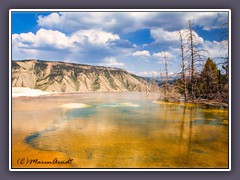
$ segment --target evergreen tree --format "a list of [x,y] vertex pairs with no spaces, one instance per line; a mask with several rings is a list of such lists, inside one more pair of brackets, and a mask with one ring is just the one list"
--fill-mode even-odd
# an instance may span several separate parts
[[208,58],[201,73],[200,79],[203,84],[200,86],[202,89],[203,94],[202,94],[204,98],[211,99],[213,99],[216,94],[217,92],[218,94],[219,89],[218,84],[219,86],[219,71],[216,64],[214,63],[212,59]]

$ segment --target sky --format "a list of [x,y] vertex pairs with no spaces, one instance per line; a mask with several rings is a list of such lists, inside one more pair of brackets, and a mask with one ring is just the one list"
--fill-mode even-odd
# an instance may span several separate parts
[[[179,35],[179,30],[182,32],[184,45],[187,43],[187,36],[188,20],[193,21],[193,30],[194,40],[199,49],[205,49],[204,55],[213,59],[217,62],[219,61],[218,57],[225,57],[228,52],[228,47],[225,45],[228,38],[222,34],[228,30],[228,12],[160,12],[162,11],[150,12],[120,12],[115,11],[111,12],[12,12],[11,22],[12,26],[12,60],[34,59],[52,61],[60,61],[101,66],[121,68],[138,75],[151,77],[158,76],[160,71],[164,73],[164,53],[167,58],[169,74],[173,74],[181,71],[181,63]],[[188,56],[186,51],[185,61],[187,64]]]

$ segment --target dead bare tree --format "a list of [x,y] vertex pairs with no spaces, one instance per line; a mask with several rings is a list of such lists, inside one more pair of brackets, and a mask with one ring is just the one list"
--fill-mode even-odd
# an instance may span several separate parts
[[190,80],[192,81],[194,69],[194,50],[193,35],[192,22],[190,19],[188,23],[189,27],[189,36],[190,50],[191,65],[190,68],[191,66],[190,70],[191,68]]
[[[159,70],[159,81],[158,86],[162,86],[163,84],[163,72],[161,68]],[[158,89],[160,90],[160,95],[159,100],[162,100],[163,99],[162,92],[162,88]]]
[[199,65],[204,65],[201,63],[207,59],[205,55],[205,54],[209,53],[207,51],[201,48],[200,49],[201,42],[198,40],[197,39],[196,34],[193,29],[193,24],[192,20],[189,20],[188,23],[188,31],[187,38],[188,40],[187,51],[189,55],[188,58],[190,62],[189,66],[190,64],[189,70],[190,68],[189,76],[190,80],[189,85],[191,98],[194,102],[196,98],[196,94],[195,92],[197,84],[196,77],[198,71],[197,69]]
[[183,42],[182,35],[181,31],[179,30],[180,46],[181,52],[182,66],[181,64],[182,70],[182,79],[184,87],[184,101],[187,102],[187,89],[186,74],[185,63],[184,48]]
[[169,87],[168,80],[168,61],[165,51],[163,51],[163,54],[165,66],[166,79],[165,84],[165,98],[169,97],[168,96],[168,91]]

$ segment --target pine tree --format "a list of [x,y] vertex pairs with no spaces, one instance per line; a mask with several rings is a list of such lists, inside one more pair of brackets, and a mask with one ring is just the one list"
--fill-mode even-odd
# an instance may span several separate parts
[[204,97],[208,99],[213,99],[216,94],[217,93],[219,89],[218,90],[219,78],[219,71],[216,64],[214,63],[212,59],[208,58],[201,73],[201,75],[200,77],[203,84],[202,88],[203,96]]

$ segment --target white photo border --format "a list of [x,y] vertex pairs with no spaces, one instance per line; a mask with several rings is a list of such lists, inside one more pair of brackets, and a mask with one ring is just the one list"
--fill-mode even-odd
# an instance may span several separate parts
[[[9,12],[9,171],[231,171],[231,10],[229,9],[10,9]],[[229,78],[229,94],[228,115],[229,120],[228,131],[228,168],[12,168],[12,81],[11,83],[12,75],[12,12],[228,12],[229,33],[228,36],[229,43],[228,44]]]

